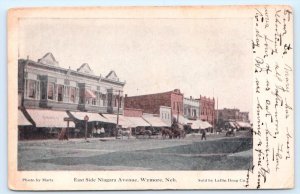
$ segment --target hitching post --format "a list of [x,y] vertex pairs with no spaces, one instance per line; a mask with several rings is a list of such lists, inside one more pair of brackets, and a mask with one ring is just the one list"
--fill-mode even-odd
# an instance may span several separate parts
[[117,140],[119,125],[119,115],[120,101],[120,89],[118,92],[118,102],[117,117],[116,132],[116,138]]
[[85,140],[87,140],[87,123],[89,119],[90,118],[86,115],[84,118],[85,124]]

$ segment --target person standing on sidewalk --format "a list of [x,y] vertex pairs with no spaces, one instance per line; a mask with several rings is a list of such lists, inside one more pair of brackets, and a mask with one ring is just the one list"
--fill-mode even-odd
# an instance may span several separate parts
[[204,129],[202,129],[202,135],[201,140],[205,139],[206,141],[206,130]]

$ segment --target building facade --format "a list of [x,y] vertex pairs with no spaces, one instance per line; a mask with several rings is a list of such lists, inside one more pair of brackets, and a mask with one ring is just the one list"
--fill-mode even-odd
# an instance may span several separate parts
[[216,110],[216,115],[217,115],[216,119],[217,125],[221,127],[227,122],[233,122],[240,121],[248,123],[250,123],[249,116],[249,112],[240,112],[240,110],[236,108],[231,109],[225,108],[224,109]]
[[200,115],[200,120],[205,121],[206,121],[213,126],[213,129],[215,126],[215,100],[214,98],[210,98],[205,96],[201,96],[201,94],[199,99]]
[[239,120],[245,122],[250,122],[249,116],[249,112],[239,112]]
[[142,117],[143,113],[143,110],[142,109],[128,108],[124,108],[124,116],[129,117]]
[[163,106],[167,107],[171,107],[171,113],[173,116],[176,115],[183,115],[183,94],[177,89],[175,89],[175,90],[167,92],[161,93],[151,94],[136,96],[130,96],[125,95],[125,102],[124,108],[129,108],[142,109],[144,113],[156,114],[160,114],[160,107]]
[[169,126],[171,126],[172,122],[172,111],[171,107],[161,106],[160,107],[160,119],[164,122]]
[[195,119],[200,118],[200,113],[199,115],[200,109],[200,103],[198,99],[194,99],[191,97],[189,98],[185,98],[183,99],[184,113],[184,117],[190,119]]
[[79,111],[105,113],[116,113],[118,108],[118,102],[120,105],[119,111],[122,115],[124,106],[122,94],[125,82],[120,81],[115,72],[111,71],[108,75],[104,77],[95,75],[87,63],[85,63],[76,70],[62,68],[51,53],[48,53],[36,62],[28,59],[20,59],[18,62],[18,83],[19,107],[30,108],[37,108],[61,110]]

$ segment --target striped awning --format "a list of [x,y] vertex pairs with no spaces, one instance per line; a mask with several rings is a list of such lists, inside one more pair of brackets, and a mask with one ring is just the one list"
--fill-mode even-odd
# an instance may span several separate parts
[[22,111],[20,110],[18,110],[18,125],[21,126],[25,126],[32,125],[27,119],[24,115]]
[[184,125],[191,124],[192,122],[193,121],[189,120],[181,115],[176,116],[178,115],[173,115],[173,119],[174,118],[177,120],[178,117],[178,123]]
[[239,121],[236,122],[239,127],[244,128],[251,128],[252,127],[250,123]]
[[167,126],[169,125],[164,122],[163,121],[160,117],[157,117],[148,115],[146,116],[142,116],[144,120],[145,119],[152,127],[169,127]]
[[[118,125],[121,125],[122,128],[125,128],[134,127],[133,123],[124,116],[123,115],[119,115]],[[117,115],[113,114],[103,114],[104,117],[111,123],[117,124]]]
[[85,97],[88,98],[96,98],[96,96],[93,91],[92,91],[88,89],[86,89],[85,92]]
[[94,121],[104,122],[109,123],[109,120],[102,116],[98,113],[82,112],[80,112],[70,111],[71,115],[77,119],[80,120],[84,120],[84,117],[87,116],[89,117],[89,122]]
[[192,124],[191,123],[191,128],[194,129],[204,129],[212,127],[212,125],[210,125],[207,121],[195,120],[190,120]]
[[141,117],[126,117],[128,121],[129,120],[132,124],[132,127],[146,127],[151,125],[147,122]]
[[[69,118],[68,113],[67,115],[66,111],[59,111],[44,109],[26,109],[31,118],[34,122],[36,127],[45,127],[62,128],[67,127],[67,121],[64,121],[64,118]],[[75,127],[74,122],[70,121],[69,123],[69,127]]]

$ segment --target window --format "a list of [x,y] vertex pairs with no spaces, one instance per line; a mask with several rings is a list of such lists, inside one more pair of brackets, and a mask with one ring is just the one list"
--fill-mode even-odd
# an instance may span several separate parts
[[69,93],[70,89],[69,86],[65,86],[65,90],[64,88],[65,92],[64,94],[66,98],[69,98],[70,92]]
[[114,96],[114,107],[117,107],[117,103],[118,99],[117,101],[117,96]]
[[50,100],[54,100],[54,83],[48,83],[48,87],[47,92],[48,90],[47,94],[48,92],[48,99]]
[[122,106],[122,96],[120,96],[120,109]]
[[96,98],[92,98],[92,105],[96,105]]
[[58,97],[57,95],[58,99],[57,100],[59,101],[63,101],[63,85],[58,85],[58,95],[57,93]]
[[75,92],[75,88],[74,87],[70,87],[70,102],[75,103],[75,97],[76,93]]
[[102,104],[100,105],[105,106],[107,105],[106,97],[106,94],[101,94],[101,98]]
[[47,83],[44,81],[42,81],[41,84],[41,95],[42,93],[41,97],[44,101],[46,99],[47,87]]
[[36,97],[36,81],[32,80],[29,80],[27,81],[28,85],[28,97],[31,98],[35,99]]
[[110,92],[108,95],[108,106],[111,107],[112,107],[112,94]]
[[93,105],[97,105],[97,93],[94,91],[90,90],[86,90],[87,92],[85,94],[85,103],[88,104]]

